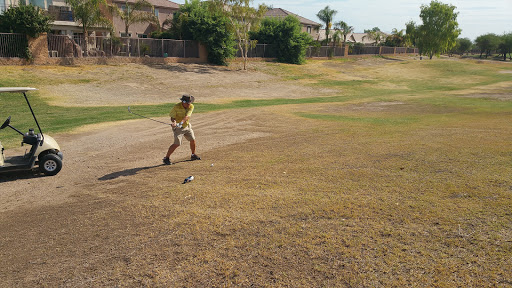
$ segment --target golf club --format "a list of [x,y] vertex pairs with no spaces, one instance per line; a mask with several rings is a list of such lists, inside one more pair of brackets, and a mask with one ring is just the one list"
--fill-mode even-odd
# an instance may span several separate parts
[[158,120],[153,119],[149,117],[148,117],[135,113],[131,111],[130,106],[128,108],[128,112],[134,115],[144,118],[157,122],[163,124],[167,125],[172,126],[170,123],[166,123]]

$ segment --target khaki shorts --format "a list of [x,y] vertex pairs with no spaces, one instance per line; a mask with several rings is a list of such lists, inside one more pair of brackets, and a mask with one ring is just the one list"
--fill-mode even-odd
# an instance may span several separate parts
[[190,123],[189,124],[188,126],[184,128],[180,128],[176,127],[177,128],[173,129],[174,135],[174,144],[177,145],[181,145],[183,136],[189,141],[195,140],[195,136]]

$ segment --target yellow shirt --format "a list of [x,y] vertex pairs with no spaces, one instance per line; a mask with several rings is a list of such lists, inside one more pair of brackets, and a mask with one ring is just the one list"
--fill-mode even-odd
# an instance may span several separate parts
[[[170,113],[170,117],[176,119],[177,123],[181,122],[186,116],[191,116],[194,109],[194,105],[193,104],[189,104],[189,108],[185,109],[182,104],[182,102],[179,102],[171,109]],[[188,126],[189,122],[190,121],[185,121],[187,122],[184,122],[182,127],[184,128]]]

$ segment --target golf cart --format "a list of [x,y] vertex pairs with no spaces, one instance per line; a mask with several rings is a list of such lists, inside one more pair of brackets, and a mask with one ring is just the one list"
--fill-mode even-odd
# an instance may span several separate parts
[[36,90],[35,88],[19,87],[0,87],[0,93],[22,93],[31,112],[39,131],[38,135],[34,133],[34,129],[30,129],[26,134],[16,128],[10,125],[11,121],[11,115],[6,119],[4,123],[0,126],[0,130],[9,127],[21,135],[22,139],[21,145],[27,144],[31,146],[30,151],[21,156],[4,157],[4,148],[0,141],[0,173],[15,171],[31,170],[37,165],[40,171],[46,175],[50,176],[55,175],[61,170],[63,155],[57,142],[51,137],[43,134],[25,92]]

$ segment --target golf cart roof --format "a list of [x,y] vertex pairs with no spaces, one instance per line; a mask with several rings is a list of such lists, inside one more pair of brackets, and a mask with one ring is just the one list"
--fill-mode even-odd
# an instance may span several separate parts
[[13,93],[18,92],[23,93],[29,91],[37,90],[36,88],[24,87],[0,87],[0,93],[5,92],[9,92]]

